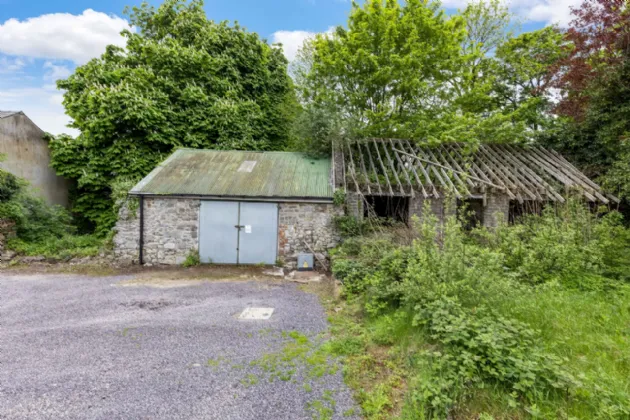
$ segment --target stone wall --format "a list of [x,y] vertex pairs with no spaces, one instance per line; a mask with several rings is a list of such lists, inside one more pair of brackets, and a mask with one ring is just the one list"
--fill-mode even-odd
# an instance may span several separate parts
[[5,219],[0,219],[0,261],[3,261],[7,259],[6,257],[7,253],[13,255],[15,254],[8,251],[5,253],[6,240],[15,236],[15,222]]
[[[152,264],[181,264],[190,253],[198,250],[199,224],[199,213],[200,201],[191,199],[153,198],[144,198],[144,262]],[[294,266],[300,252],[311,252],[304,242],[308,243],[316,253],[324,255],[331,248],[337,245],[339,238],[335,231],[333,217],[342,214],[342,210],[332,204],[288,203],[279,203],[278,250],[278,257],[290,266]],[[123,206],[120,211],[114,239],[114,252],[117,259],[124,263],[137,263],[139,255],[139,210],[129,212],[129,206]]]
[[[457,209],[455,200],[442,197],[438,199],[432,198],[425,199],[419,195],[414,198],[410,198],[409,211],[410,219],[414,214],[421,220],[425,201],[429,201],[432,213],[437,217],[438,221],[443,222],[445,218],[451,215],[456,215]],[[486,205],[483,209],[483,213],[482,222],[483,226],[491,228],[497,227],[500,222],[507,223],[509,210],[509,196],[502,194],[487,194],[486,199]]]
[[[173,265],[182,263],[191,252],[197,252],[198,248],[199,207],[201,201],[192,199],[150,198],[144,198],[144,263]],[[114,239],[114,250],[116,258],[122,262],[131,263],[137,263],[139,254],[139,209],[130,214],[127,206],[123,206],[119,214],[119,220],[116,226],[116,235]]]
[[348,216],[352,216],[358,219],[363,219],[364,216],[363,197],[356,193],[352,192],[348,192],[346,195],[346,213]]
[[440,223],[443,222],[446,217],[456,214],[457,209],[455,200],[451,198],[446,198],[441,195],[439,199],[433,198],[424,199],[421,195],[415,195],[417,196],[409,199],[409,214],[410,222],[415,214],[421,221],[423,216],[424,208],[426,202],[429,203],[431,213],[437,218]]
[[483,225],[486,227],[493,228],[497,227],[501,223],[507,223],[509,214],[509,197],[504,194],[487,194],[486,206],[483,212]]
[[298,254],[304,252],[309,253],[311,252],[304,242],[308,243],[315,253],[324,255],[330,249],[337,245],[340,239],[334,228],[334,217],[343,214],[341,208],[332,204],[286,203],[279,203],[279,224],[278,257],[284,261],[285,265],[294,266]]

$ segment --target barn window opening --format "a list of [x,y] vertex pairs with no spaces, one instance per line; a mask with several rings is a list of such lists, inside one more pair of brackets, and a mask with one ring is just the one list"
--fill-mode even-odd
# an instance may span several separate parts
[[365,196],[366,204],[364,207],[364,217],[374,217],[382,219],[386,219],[399,222],[408,223],[409,219],[409,197],[387,196]]
[[464,230],[471,230],[476,227],[480,226],[483,222],[484,208],[482,199],[467,199],[463,200],[458,200],[457,205],[457,217],[462,222]]

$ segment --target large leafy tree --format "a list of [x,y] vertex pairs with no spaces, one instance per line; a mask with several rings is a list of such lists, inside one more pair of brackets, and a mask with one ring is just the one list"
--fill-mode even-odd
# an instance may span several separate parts
[[492,94],[497,74],[496,61],[493,56],[496,52],[497,48],[510,39],[514,30],[514,16],[509,10],[506,4],[500,0],[476,0],[468,3],[465,9],[459,11],[465,23],[466,32],[462,44],[461,58],[459,64],[456,68],[450,81],[450,86],[458,107],[464,112],[479,113],[490,111],[496,108],[496,103]]
[[550,26],[540,30],[524,33],[516,37],[509,38],[496,49],[495,58],[493,95],[496,99],[496,105],[505,112],[512,113],[515,118],[526,123],[526,127],[534,133],[548,126],[553,117],[551,112],[553,107],[552,95],[556,76],[551,69],[555,64],[569,55],[573,48],[558,28]]
[[561,94],[561,99],[556,109],[560,117],[556,122],[554,129],[550,130],[540,139],[544,144],[554,147],[575,162],[589,175],[604,183],[609,190],[630,199],[630,180],[628,176],[630,156],[630,146],[628,139],[630,132],[630,10],[627,0],[585,0],[581,6],[573,10],[574,19],[566,35],[575,48],[567,59],[561,60],[554,66]]
[[145,175],[176,147],[235,149],[283,149],[286,143],[293,98],[292,84],[287,72],[287,62],[280,49],[272,46],[236,24],[216,23],[206,18],[202,0],[167,0],[157,9],[145,3],[127,11],[135,31],[125,30],[122,35],[127,38],[126,48],[109,46],[103,55],[78,68],[69,78],[58,82],[58,87],[64,90],[64,104],[67,112],[73,119],[72,126],[82,132],[76,139],[62,137],[52,141],[53,165],[60,174],[77,181],[78,190],[73,210],[95,224],[103,232],[115,222],[110,195],[113,183],[120,180],[137,179]]
[[340,115],[342,132],[360,136],[397,136],[440,142],[445,141],[528,142],[548,116],[550,84],[548,74],[548,65],[562,55],[566,43],[556,29],[549,28],[527,36],[512,38],[512,16],[505,5],[498,0],[472,2],[458,14],[448,17],[443,14],[437,2],[412,0],[402,3],[396,0],[368,0],[361,5],[353,3],[347,28],[338,27],[332,34],[321,34],[303,48],[298,62],[294,66],[301,99],[306,109],[335,111]]
[[360,5],[353,1],[347,28],[337,27],[332,34],[323,34],[316,37],[307,48],[308,64],[302,68],[307,72],[297,79],[301,82],[301,96],[305,103],[329,109],[335,109],[346,119],[352,118],[357,124],[356,131],[362,135],[385,136],[410,136],[427,134],[429,127],[426,122],[433,120],[441,105],[446,100],[442,85],[451,75],[460,55],[460,47],[465,33],[462,18],[447,18],[439,9],[437,4],[420,0],[409,0],[402,5],[396,0],[369,0]]
[[600,82],[605,78],[613,74],[623,62],[623,51],[630,46],[630,8],[627,0],[584,0],[580,6],[572,9],[573,19],[567,32],[567,38],[574,46],[572,54],[564,60],[560,61],[556,67],[559,78],[558,86],[564,95],[557,108],[558,114],[578,120],[584,116],[589,103],[590,93],[590,87]]

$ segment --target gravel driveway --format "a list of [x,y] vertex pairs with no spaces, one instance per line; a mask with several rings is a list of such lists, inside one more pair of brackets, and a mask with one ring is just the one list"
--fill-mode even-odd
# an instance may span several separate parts
[[[0,419],[7,419],[271,419],[356,418],[358,411],[335,360],[318,357],[317,335],[327,329],[325,313],[316,296],[300,291],[295,284],[265,281],[191,281],[180,287],[157,287],[150,283],[129,284],[136,276],[95,277],[57,274],[0,273]],[[239,320],[238,316],[247,306],[276,308],[268,321]]]

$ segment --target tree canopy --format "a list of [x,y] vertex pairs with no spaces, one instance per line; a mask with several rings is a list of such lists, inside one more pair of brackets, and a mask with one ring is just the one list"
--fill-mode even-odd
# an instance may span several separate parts
[[305,45],[297,78],[300,96],[307,107],[336,109],[342,120],[348,121],[354,135],[403,137],[433,141],[500,142],[529,142],[549,119],[551,79],[548,75],[549,65],[567,53],[567,44],[558,29],[549,28],[513,37],[513,16],[500,1],[473,1],[461,13],[446,16],[437,2],[412,0],[400,4],[397,0],[368,0],[361,5],[353,3],[347,28],[339,27],[332,33],[321,34]]
[[82,133],[75,139],[63,136],[51,142],[53,165],[60,174],[77,182],[78,193],[73,210],[103,230],[110,228],[115,220],[110,197],[113,182],[126,179],[139,179],[153,169],[156,164],[177,147],[268,150],[283,149],[287,142],[294,100],[292,83],[287,73],[287,61],[281,51],[238,25],[208,20],[203,9],[203,0],[166,0],[158,9],[146,4],[127,10],[133,28],[122,33],[127,40],[125,48],[109,46],[103,55],[78,68],[69,78],[58,82],[58,87],[64,90],[64,104],[67,113],[73,120],[71,125]]
[[307,74],[302,78],[302,96],[306,102],[333,107],[341,114],[356,121],[362,134],[380,136],[392,135],[407,136],[426,131],[426,123],[434,117],[443,98],[440,88],[453,71],[464,35],[463,21],[460,17],[447,18],[435,4],[417,0],[408,0],[403,6],[396,0],[369,0],[361,6],[353,2],[347,28],[337,27],[333,33],[318,35],[310,44],[310,65],[306,67]]
[[630,156],[630,40],[630,9],[626,1],[614,0],[585,0],[581,6],[573,10],[574,18],[566,34],[566,39],[574,45],[570,55],[551,66],[561,98],[555,110],[559,117],[552,128],[541,137],[542,142],[557,149],[577,164],[590,176],[604,183],[608,190],[625,198],[630,198],[630,179],[628,175]]

